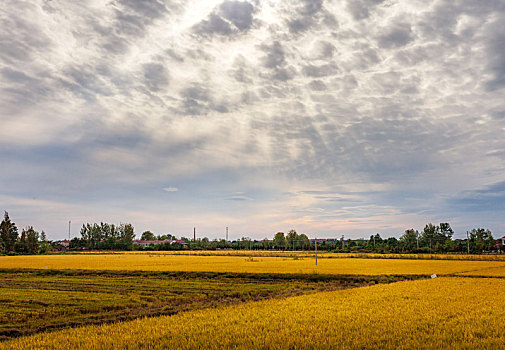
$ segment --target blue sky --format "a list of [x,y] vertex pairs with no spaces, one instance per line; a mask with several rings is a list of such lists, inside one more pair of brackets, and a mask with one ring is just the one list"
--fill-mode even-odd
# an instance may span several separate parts
[[261,239],[293,228],[312,237],[366,237],[379,231],[383,236],[399,236],[407,228],[421,229],[428,222],[450,222],[460,238],[472,227],[486,227],[497,236],[505,233],[505,5],[504,1],[410,1],[378,0],[329,1],[182,1],[88,0],[73,2],[60,0],[2,1],[0,7],[0,209],[7,210],[18,226],[33,225],[53,239],[66,237],[68,220],[72,220],[72,236],[84,222],[131,222],[139,235],[143,230],[189,237],[195,225],[200,235],[222,238],[228,225],[231,239],[246,236]]

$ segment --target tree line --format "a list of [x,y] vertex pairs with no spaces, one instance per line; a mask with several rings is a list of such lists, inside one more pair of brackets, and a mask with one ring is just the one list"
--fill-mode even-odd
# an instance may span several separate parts
[[[484,252],[501,251],[502,247],[497,245],[490,230],[479,228],[473,229],[467,232],[467,239],[453,239],[454,232],[449,223],[441,223],[437,225],[428,222],[421,232],[413,229],[406,230],[399,239],[395,237],[383,238],[379,233],[371,235],[369,239],[317,239],[317,249],[321,250],[345,253],[460,253],[480,254]],[[306,234],[298,234],[295,230],[291,230],[286,234],[282,232],[277,232],[272,239],[254,240],[248,237],[244,237],[231,241],[220,239],[211,240],[206,237],[191,240],[184,237],[180,238],[187,242],[187,246],[161,244],[143,248],[145,250],[166,250],[181,249],[204,250],[227,249],[262,250],[315,250],[315,239],[309,239]],[[149,230],[143,238],[159,238],[163,236],[154,236]]]
[[[272,239],[254,240],[248,237],[244,237],[231,241],[220,239],[211,240],[206,237],[196,239],[180,238],[185,244],[171,243],[177,238],[170,234],[156,235],[150,231],[144,231],[141,236],[141,240],[154,241],[165,241],[145,248],[134,244],[135,236],[134,227],[130,224],[122,224],[118,225],[100,222],[83,224],[80,231],[80,237],[73,238],[70,242],[69,250],[177,250],[184,249],[199,250],[210,249],[279,250],[315,250],[315,239],[309,239],[306,234],[299,234],[293,229],[286,234],[282,232],[277,232]],[[479,254],[503,249],[502,245],[497,245],[490,230],[482,228],[478,228],[467,231],[467,239],[453,239],[454,232],[449,223],[441,223],[437,225],[428,222],[422,231],[411,229],[406,230],[399,239],[394,237],[382,238],[379,233],[371,235],[369,239],[317,239],[317,249],[336,252],[403,253],[464,253]],[[16,225],[10,219],[8,213],[4,211],[4,217],[0,225],[0,254],[35,254],[48,252],[57,246],[57,242],[49,242],[44,231],[38,232],[31,226],[22,229],[20,235]]]
[[0,253],[5,254],[13,254],[17,253],[22,254],[34,254],[45,253],[51,250],[52,248],[46,238],[46,235],[44,231],[39,232],[34,230],[33,226],[29,226],[21,230],[21,235],[15,223],[11,221],[7,211],[4,212],[4,217],[0,224]]
[[108,250],[132,250],[135,237],[134,227],[130,224],[124,224],[122,223],[118,225],[100,222],[100,224],[96,223],[92,224],[88,223],[82,225],[80,232],[81,237],[72,239],[69,246],[71,249]]

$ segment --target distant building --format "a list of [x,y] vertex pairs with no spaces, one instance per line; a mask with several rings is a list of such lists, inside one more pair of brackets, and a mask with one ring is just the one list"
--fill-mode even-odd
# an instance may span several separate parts
[[144,247],[152,246],[162,244],[167,244],[165,243],[172,244],[177,243],[182,245],[186,245],[188,244],[184,241],[180,240],[137,240],[133,241],[133,245],[138,245]]
[[[341,240],[342,239],[334,238],[318,238],[317,241],[318,244],[320,244],[328,242],[328,243],[333,242],[340,242]],[[311,244],[314,244],[316,240],[317,239],[309,239]]]
[[60,251],[68,250],[69,246],[71,241],[66,239],[64,240],[62,240],[54,242],[53,247],[54,245],[54,248]]

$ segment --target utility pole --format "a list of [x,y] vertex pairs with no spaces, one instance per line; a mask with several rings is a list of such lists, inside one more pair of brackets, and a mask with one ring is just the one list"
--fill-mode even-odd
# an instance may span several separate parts
[[467,253],[470,254],[469,243],[469,233],[467,230],[466,234],[467,232]]
[[70,242],[71,232],[71,220],[69,220],[69,224],[68,233],[69,240]]
[[417,230],[415,231],[416,237],[417,250],[419,251],[419,234]]
[[346,248],[345,247],[344,236],[343,234],[341,238],[342,244],[342,249]]
[[228,241],[228,227],[226,227],[226,241]]
[[192,241],[196,242],[196,227],[194,227],[194,240]]
[[317,236],[315,239],[315,263],[317,267]]

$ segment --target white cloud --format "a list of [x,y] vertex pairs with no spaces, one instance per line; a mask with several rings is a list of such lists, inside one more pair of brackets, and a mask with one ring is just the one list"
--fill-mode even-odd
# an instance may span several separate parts
[[[329,199],[304,194],[275,210],[278,220],[315,215],[314,209],[335,210],[345,221],[365,215],[393,218],[387,208],[393,208],[408,227],[411,214],[422,221],[427,210],[444,207],[456,217],[463,217],[446,199],[502,181],[505,159],[498,154],[505,148],[504,55],[499,44],[503,41],[502,21],[505,8],[500,2],[458,3],[447,1],[339,1],[304,1],[294,6],[288,1],[253,1],[249,4],[219,1],[139,2],[119,0],[112,7],[96,1],[80,3],[35,1],[31,4],[11,0],[0,3],[3,48],[0,54],[0,116],[0,160],[4,168],[0,175],[0,186],[16,197],[31,198],[34,194],[60,202],[89,201],[103,202],[110,198],[154,200],[153,187],[172,193],[177,187],[163,187],[166,182],[190,184],[178,196],[200,208],[201,214],[210,212],[208,203],[245,188],[233,197],[249,203],[221,208],[242,207],[239,217],[260,216],[261,206],[298,186],[334,191],[352,188],[357,195],[337,193],[329,209]],[[362,201],[362,207],[335,207],[340,199]],[[330,218],[321,219],[314,227],[333,229]],[[503,230],[498,212],[492,224]],[[198,186],[198,192],[185,191]]]
[[164,191],[169,192],[177,192],[178,190],[178,188],[176,187],[167,187],[163,188]]

